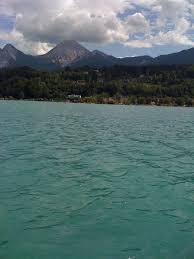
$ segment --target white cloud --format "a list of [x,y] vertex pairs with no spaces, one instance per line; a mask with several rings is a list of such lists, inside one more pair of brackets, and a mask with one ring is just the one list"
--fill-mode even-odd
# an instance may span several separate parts
[[187,32],[191,26],[191,23],[184,18],[182,18],[178,20],[175,26],[175,31],[181,34],[183,34]]
[[32,53],[42,53],[55,44],[65,39],[73,39],[81,42],[98,43],[102,43],[119,42],[126,46],[138,48],[149,48],[154,45],[177,44],[194,46],[194,42],[187,33],[189,30],[193,30],[192,20],[192,16],[194,12],[194,0],[97,0],[99,1],[86,0],[1,0],[0,9],[0,14],[11,15],[15,15],[16,19],[14,29],[10,33],[0,32],[0,39],[15,42],[16,45],[21,47]]
[[175,20],[180,17],[184,15],[185,15],[188,10],[189,5],[189,1],[185,0],[158,0],[156,4],[156,6],[158,6],[160,10],[160,12],[162,16],[170,19]]
[[131,15],[126,18],[126,23],[125,25],[127,30],[130,34],[141,33],[145,33],[149,31],[150,27],[150,25],[148,21],[143,14],[139,13],[134,13],[136,14]]
[[138,48],[148,48],[152,47],[152,44],[147,40],[130,40],[132,41],[127,41],[124,45],[129,47]]

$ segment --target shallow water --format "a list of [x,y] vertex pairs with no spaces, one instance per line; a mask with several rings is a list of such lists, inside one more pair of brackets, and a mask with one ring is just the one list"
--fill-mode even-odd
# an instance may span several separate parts
[[194,258],[194,109],[190,108],[142,107],[51,103],[19,102],[8,102],[0,101],[0,259],[126,259],[130,258],[155,259]]

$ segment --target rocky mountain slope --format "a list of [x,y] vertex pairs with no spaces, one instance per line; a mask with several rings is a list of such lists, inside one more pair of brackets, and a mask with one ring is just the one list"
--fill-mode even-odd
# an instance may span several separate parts
[[49,60],[53,63],[59,66],[64,67],[68,65],[69,65],[77,60],[79,60],[86,57],[90,55],[90,51],[85,48],[81,45],[75,41],[63,41],[50,51],[41,57]]

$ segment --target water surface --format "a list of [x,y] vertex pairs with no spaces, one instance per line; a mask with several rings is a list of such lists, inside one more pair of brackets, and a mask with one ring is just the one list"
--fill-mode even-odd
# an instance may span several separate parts
[[74,104],[0,101],[0,259],[122,259],[135,258],[139,259],[194,258],[194,109],[190,108],[143,107],[127,106],[117,106]]

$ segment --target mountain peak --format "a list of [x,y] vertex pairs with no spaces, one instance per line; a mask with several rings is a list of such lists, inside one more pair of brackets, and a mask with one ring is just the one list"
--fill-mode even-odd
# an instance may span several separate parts
[[68,46],[76,45],[80,45],[77,41],[73,40],[65,40],[61,42],[57,45],[59,46],[60,45],[66,45],[64,46],[70,45]]
[[76,60],[84,57],[88,55],[89,55],[90,51],[77,42],[73,40],[64,40],[64,41],[60,43],[54,48],[44,55],[44,57],[51,59],[53,63],[54,63],[63,67],[68,65],[75,61]]
[[68,49],[78,50],[77,49],[87,50],[85,51],[89,52],[86,48],[81,45],[81,44],[74,40],[65,40],[61,42],[62,43],[57,44],[55,48],[52,50],[57,49],[63,49],[63,51],[67,50]]
[[108,56],[108,55],[98,50],[95,50],[91,53],[94,55],[99,55],[104,57]]
[[13,60],[16,60],[17,56],[20,55],[24,55],[22,52],[17,49],[12,45],[10,44],[6,44],[3,49],[3,52],[10,56]]
[[5,51],[14,50],[18,50],[11,44],[6,44],[3,49]]

